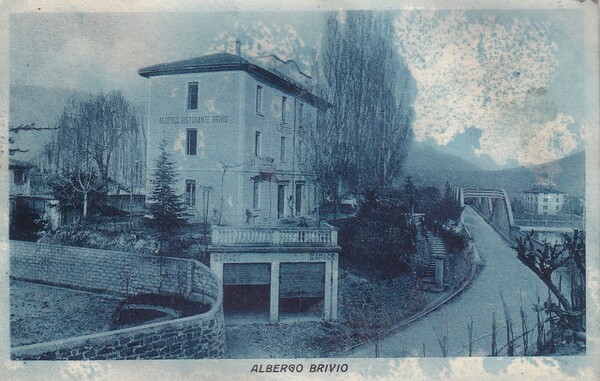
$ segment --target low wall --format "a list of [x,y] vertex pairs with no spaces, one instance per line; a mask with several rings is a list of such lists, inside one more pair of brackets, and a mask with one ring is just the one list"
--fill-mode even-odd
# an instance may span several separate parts
[[[528,232],[524,232],[517,228],[512,227],[511,230],[510,238],[513,243],[516,244],[516,238],[520,238],[523,239],[527,238]],[[540,241],[530,237],[533,245],[534,249],[538,249],[543,250],[544,248],[544,243],[540,242]]]
[[200,301],[210,305],[211,309],[203,314],[157,323],[142,325],[135,327],[12,348],[12,358],[21,360],[46,359],[84,360],[89,359],[148,359],[171,358],[223,358],[225,353],[225,339],[222,303],[222,287],[214,272],[199,262],[185,259],[144,256],[129,253],[15,241],[10,241],[10,274],[12,278],[90,291],[117,294],[125,297],[143,293],[178,294],[192,300]]

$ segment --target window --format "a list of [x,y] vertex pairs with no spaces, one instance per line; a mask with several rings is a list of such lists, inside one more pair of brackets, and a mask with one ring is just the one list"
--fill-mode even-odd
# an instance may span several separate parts
[[302,128],[303,126],[303,104],[301,103],[299,104],[298,115],[298,124],[299,128]]
[[559,202],[559,198],[556,198],[556,202],[558,203]]
[[196,82],[190,82],[192,83],[188,83],[188,105],[187,109],[194,110],[198,109],[198,83]]
[[285,162],[285,155],[286,143],[286,139],[285,137],[281,137],[280,146],[280,160],[281,162]]
[[188,206],[195,206],[196,200],[196,181],[194,180],[186,180],[185,182],[186,186],[185,193],[185,204]]
[[261,134],[261,132],[257,131],[255,133],[254,152],[255,156],[260,156]]
[[547,210],[548,208],[548,207],[546,204],[544,207],[543,205],[543,210]]
[[282,121],[285,121],[286,119],[287,100],[287,99],[288,98],[284,96],[283,98],[282,96],[282,108],[281,113],[282,117]]
[[548,202],[548,198],[546,197],[544,197],[543,201],[546,202]]
[[197,130],[195,129],[188,129],[187,131],[186,148],[186,154],[189,155],[196,155],[197,153]]
[[253,186],[253,209],[255,210],[259,209],[260,191],[260,184],[258,181],[254,181]]
[[257,85],[256,90],[256,106],[255,104],[256,110],[256,114],[261,115],[262,115],[262,90],[263,90],[262,86]]
[[18,168],[20,169],[14,169],[13,174],[13,180],[14,184],[18,185],[22,185],[26,183],[27,181],[27,177],[25,169],[24,169]]
[[303,144],[302,140],[299,140],[298,147],[298,159],[299,163],[302,163],[303,161]]

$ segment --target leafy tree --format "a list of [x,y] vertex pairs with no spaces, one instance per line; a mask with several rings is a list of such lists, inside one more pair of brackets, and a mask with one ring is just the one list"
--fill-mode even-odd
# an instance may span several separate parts
[[149,224],[157,229],[161,241],[167,238],[169,234],[175,229],[185,224],[186,220],[185,206],[182,200],[182,196],[175,193],[174,186],[177,182],[176,175],[176,169],[171,155],[167,150],[167,144],[164,139],[159,146],[160,153],[156,160],[156,166],[150,181],[153,185],[152,191],[148,198],[147,208],[152,218],[148,220]]
[[436,217],[438,221],[446,226],[450,220],[456,221],[460,219],[460,216],[462,212],[462,208],[460,204],[456,199],[454,195],[454,190],[447,181],[444,188],[443,194],[438,204],[437,213]]
[[420,213],[424,213],[428,218],[433,217],[436,213],[441,196],[438,188],[430,186],[423,187],[419,187],[417,192],[416,211]]
[[354,260],[362,262],[373,268],[373,271],[386,278],[391,278],[410,271],[411,257],[415,251],[416,227],[410,221],[403,209],[401,201],[395,193],[376,191],[371,189],[365,192],[365,196],[356,219],[349,224],[340,229],[340,244]]

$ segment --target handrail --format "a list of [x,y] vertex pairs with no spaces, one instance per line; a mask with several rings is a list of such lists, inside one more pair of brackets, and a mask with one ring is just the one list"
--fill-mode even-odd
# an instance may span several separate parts
[[321,246],[337,246],[337,230],[329,225],[324,227],[232,227],[212,226],[211,245],[216,247],[225,246],[237,246],[241,245],[260,246],[293,246],[297,245],[304,246],[308,245]]

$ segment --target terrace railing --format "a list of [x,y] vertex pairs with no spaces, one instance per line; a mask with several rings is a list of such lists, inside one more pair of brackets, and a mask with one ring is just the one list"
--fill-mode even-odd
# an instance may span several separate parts
[[249,246],[284,246],[288,247],[299,246],[337,246],[337,229],[327,224],[325,227],[232,227],[212,226],[211,246],[216,247]]

